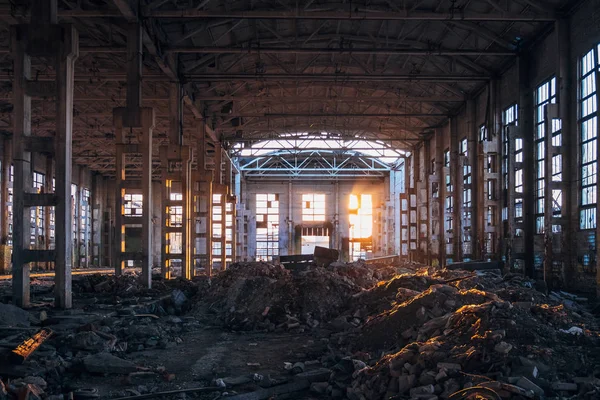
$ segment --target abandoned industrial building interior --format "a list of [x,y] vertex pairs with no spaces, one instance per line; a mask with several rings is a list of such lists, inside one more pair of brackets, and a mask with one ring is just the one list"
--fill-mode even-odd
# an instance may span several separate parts
[[0,400],[283,399],[600,399],[600,261],[599,186],[600,0],[0,0]]

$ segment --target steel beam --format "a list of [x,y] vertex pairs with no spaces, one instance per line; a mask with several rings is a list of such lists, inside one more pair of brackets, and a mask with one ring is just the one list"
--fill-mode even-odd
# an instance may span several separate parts
[[[293,54],[306,55],[325,54],[372,55],[394,55],[417,56],[515,56],[518,54],[514,51],[502,51],[471,49],[425,49],[403,48],[354,48],[302,47],[223,47],[201,46],[193,46],[185,47],[184,46],[167,48],[165,53],[190,54]],[[104,48],[98,48],[99,51]]]
[[474,82],[489,81],[492,77],[477,75],[453,75],[447,74],[435,75],[417,74],[403,75],[381,74],[348,74],[344,73],[336,74],[283,74],[276,73],[268,74],[260,74],[242,73],[234,74],[212,73],[207,73],[203,74],[189,74],[185,75],[185,79],[190,82],[245,81],[319,81],[343,83],[350,82],[362,82],[366,81],[379,82],[420,81],[425,82]]
[[283,19],[300,20],[304,19],[315,20],[352,20],[367,21],[371,20],[406,21],[499,21],[526,22],[545,22],[557,20],[554,12],[542,14],[514,14],[506,12],[500,13],[484,13],[460,11],[452,12],[408,11],[388,11],[346,8],[346,10],[326,11],[313,11],[296,9],[292,11],[267,11],[263,10],[241,11],[208,11],[192,9],[170,10],[156,10],[148,11],[143,15],[148,18],[189,19]]
[[[299,20],[303,19],[316,20],[350,20],[367,21],[371,20],[408,21],[496,21],[529,22],[549,22],[557,19],[556,12],[551,10],[545,13],[517,14],[506,12],[499,12],[485,13],[457,10],[453,12],[413,11],[394,11],[390,10],[346,7],[335,11],[298,9],[290,11],[252,10],[236,11],[207,11],[194,8],[174,10],[160,10],[146,9],[142,11],[141,16],[145,18],[166,19],[284,19]],[[93,9],[58,10],[58,18],[120,18],[134,20],[137,14],[122,0],[114,0],[115,4],[119,5],[119,10]],[[22,12],[13,10],[10,6],[1,6],[0,11],[0,18],[23,18],[28,16]]]

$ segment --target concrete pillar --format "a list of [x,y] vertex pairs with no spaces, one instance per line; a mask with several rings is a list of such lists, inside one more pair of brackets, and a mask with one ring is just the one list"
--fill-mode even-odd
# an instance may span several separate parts
[[481,230],[479,226],[478,219],[479,214],[482,213],[482,205],[483,199],[481,195],[480,178],[483,173],[483,169],[484,165],[481,159],[485,160],[486,156],[479,144],[478,132],[476,124],[475,106],[475,102],[473,98],[469,98],[466,103],[467,121],[466,125],[468,148],[468,157],[467,162],[471,167],[471,184],[468,185],[471,191],[471,206],[469,210],[471,214],[470,225],[469,229],[471,240],[471,259],[477,260],[481,257],[480,244],[484,242],[480,237]]
[[[55,260],[55,306],[62,308],[72,307],[71,290],[72,240],[71,210],[72,124],[74,73],[74,63],[78,55],[78,34],[71,25],[56,25],[56,0],[35,0],[32,6],[32,25],[21,25],[13,27],[11,32],[15,79],[13,91],[14,116],[13,149],[15,172],[13,203],[13,297],[16,304],[25,307],[29,305],[29,262]],[[56,247],[54,252],[29,249],[30,235],[29,229],[30,207],[35,206],[47,207],[56,204]],[[56,96],[56,135],[51,146],[44,139],[31,137],[31,99],[29,91],[43,92],[49,97]],[[33,194],[32,182],[31,152],[47,151],[49,146],[53,148],[56,161],[56,189],[54,194]],[[30,81],[30,59],[32,55],[54,59],[56,89],[49,88]]]
[[195,218],[192,237],[194,244],[194,268],[197,263],[204,266],[206,274],[210,277],[212,273],[212,198],[213,172],[206,168],[207,148],[206,125],[200,121],[199,138],[196,142],[197,168],[193,176],[194,204],[194,212]]
[[564,284],[569,287],[576,273],[577,261],[577,234],[579,226],[579,214],[578,203],[579,183],[566,177],[579,176],[577,172],[579,166],[576,121],[572,118],[571,107],[571,95],[572,91],[570,53],[570,39],[569,20],[561,17],[556,23],[556,32],[558,43],[559,67],[558,87],[559,107],[559,113],[561,121],[562,142],[563,184],[564,188],[563,197],[564,228],[562,248],[565,253],[562,279]]
[[11,164],[13,163],[12,154],[12,139],[8,138],[4,138],[3,143],[3,157],[1,165],[0,196],[1,235],[0,244],[1,254],[0,263],[0,273],[8,275],[11,263],[10,258],[10,247],[8,246],[10,225],[12,217],[9,214],[8,207],[9,185]]
[[463,177],[463,163],[461,157],[459,157],[459,144],[458,119],[454,116],[450,121],[450,174],[452,183],[453,213],[452,217],[454,222],[452,232],[453,262],[463,261],[462,231],[463,227],[462,218],[463,204],[462,199]]
[[523,192],[524,237],[525,259],[525,271],[528,276],[534,277],[534,245],[535,225],[534,200],[535,182],[534,159],[533,104],[533,94],[531,89],[529,72],[530,68],[527,54],[521,54],[518,58],[517,63],[519,75],[519,107],[518,116],[519,128],[522,134],[523,140]]
[[[53,159],[50,155],[46,155],[45,170],[44,193],[53,193],[53,178],[54,170],[53,172],[54,164]],[[46,250],[50,250],[51,246],[51,207],[44,207],[44,226],[45,248]],[[47,270],[51,268],[51,262],[47,262],[46,265]]]
[[141,278],[146,287],[150,288],[152,284],[152,214],[153,212],[152,201],[152,133],[155,122],[154,111],[152,108],[141,108],[142,128],[142,163],[143,167],[142,178],[143,207],[142,224],[142,274]]
[[436,145],[435,154],[435,172],[438,182],[438,199],[437,206],[438,210],[437,214],[438,218],[438,228],[437,235],[439,244],[437,257],[438,257],[440,267],[444,267],[446,263],[445,223],[444,218],[445,211],[444,204],[446,193],[445,177],[443,175],[444,166],[443,155],[444,150],[443,143],[443,128],[437,128],[435,141]]
[[29,216],[30,208],[25,203],[25,192],[32,193],[31,156],[25,149],[26,138],[31,135],[31,98],[26,91],[26,83],[31,77],[31,64],[30,57],[26,52],[27,43],[23,37],[24,29],[20,30],[16,27],[12,27],[12,36],[13,65],[15,78],[13,85],[13,155],[14,172],[13,193],[13,265],[12,269],[13,281],[13,301],[19,306],[28,308],[30,300],[29,264],[25,258],[25,250],[29,248]]

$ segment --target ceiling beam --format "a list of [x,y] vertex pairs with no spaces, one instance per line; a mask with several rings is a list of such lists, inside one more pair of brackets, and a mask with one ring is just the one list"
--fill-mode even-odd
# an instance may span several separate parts
[[[158,66],[171,81],[180,82],[176,59],[172,57],[164,57],[156,44],[154,39],[146,27],[142,25],[142,40],[143,44]],[[184,103],[188,106],[196,118],[204,120],[201,110],[196,105],[192,98],[193,95],[183,86],[182,91]],[[120,12],[128,19],[132,19],[137,20],[137,13],[129,4],[126,0],[113,0]],[[216,142],[217,138],[212,130],[207,130],[211,138]]]
[[342,83],[352,81],[357,82],[368,81],[387,82],[410,81],[441,82],[466,82],[489,81],[492,77],[477,75],[455,75],[443,74],[439,75],[417,74],[402,75],[382,74],[296,74],[259,74],[245,73],[233,74],[207,73],[205,74],[189,74],[185,75],[186,80],[195,82],[212,81],[282,81],[329,81]]
[[298,117],[319,118],[325,117],[354,118],[384,118],[413,117],[448,117],[448,114],[432,113],[317,113],[319,114],[311,113],[264,113],[260,114],[249,114],[245,115],[239,114],[216,114],[219,116],[234,118],[294,118]]
[[381,55],[400,55],[423,56],[515,56],[518,54],[513,51],[501,51],[470,49],[426,49],[404,48],[328,48],[290,47],[214,47],[206,46],[202,47],[192,46],[186,47],[172,47],[165,50],[168,53],[210,54],[307,54],[311,55],[316,54],[331,54],[368,55],[372,54]]
[[150,10],[143,15],[148,18],[157,18],[180,19],[191,18],[195,19],[224,18],[247,19],[291,19],[296,20],[301,19],[324,20],[381,20],[404,21],[414,20],[421,21],[498,21],[535,22],[554,21],[558,18],[554,12],[525,15],[505,12],[487,13],[468,12],[458,10],[454,12],[408,11],[385,11],[364,9],[356,11],[351,8],[346,10],[328,11],[307,11],[303,10],[283,11],[260,10],[230,11],[208,11],[192,9],[168,10]]
[[[525,22],[551,22],[557,20],[557,15],[553,10],[545,13],[517,14],[506,12],[483,13],[457,10],[453,12],[414,11],[409,10],[395,11],[384,11],[373,9],[357,9],[349,8],[334,11],[320,10],[314,11],[306,10],[278,11],[267,10],[221,11],[209,11],[192,9],[166,10],[146,10],[141,13],[144,18],[177,19],[288,19],[297,20],[301,19],[324,20],[356,20],[363,21],[367,20],[416,21],[502,21]],[[113,0],[118,10],[95,9],[91,10],[78,9],[64,10],[59,10],[58,16],[62,18],[125,18],[131,20],[136,19],[136,14],[125,0]],[[13,10],[9,5],[0,7],[0,18],[11,18],[27,17],[19,10]]]

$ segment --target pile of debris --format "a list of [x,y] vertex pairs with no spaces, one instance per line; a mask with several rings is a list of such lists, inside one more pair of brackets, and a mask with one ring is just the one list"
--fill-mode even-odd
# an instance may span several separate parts
[[370,268],[364,264],[345,264],[337,263],[327,268],[314,266],[304,270],[293,273],[279,265],[252,262],[254,263],[237,263],[213,279],[212,284],[206,295],[206,299],[210,304],[210,309],[218,314],[228,327],[235,330],[271,330],[301,328],[314,328],[336,317],[346,310],[353,296],[377,283],[380,276],[384,276],[386,272]]
[[[504,398],[530,398],[576,396],[572,398],[591,399],[600,397],[600,353],[594,350],[600,343],[596,319],[575,301],[585,299],[566,294],[560,300],[556,293],[548,297],[532,288],[532,283],[521,277],[507,276],[503,278],[493,274],[471,274],[465,271],[421,271],[415,274],[398,276],[358,296],[359,312],[355,312],[355,317],[373,311],[359,328],[340,336],[340,343],[347,346],[348,354],[355,357],[362,356],[368,367],[355,371],[351,380],[329,382],[332,386],[345,388],[348,399],[385,399],[389,398],[444,399],[464,388],[464,394],[477,394],[494,398],[494,393]],[[561,302],[569,296],[568,307]],[[380,303],[374,300],[381,295]]]

